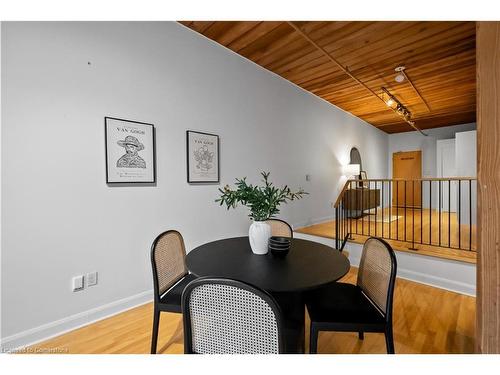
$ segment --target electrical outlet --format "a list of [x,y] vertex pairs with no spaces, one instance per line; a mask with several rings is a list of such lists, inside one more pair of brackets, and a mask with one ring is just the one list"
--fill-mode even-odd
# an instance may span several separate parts
[[307,173],[305,177],[306,181],[310,181],[311,180],[311,176],[308,174]]
[[72,288],[73,292],[80,291],[84,289],[84,276],[82,275],[78,276],[73,277],[72,282]]
[[87,273],[87,286],[92,286],[97,285],[98,281],[98,274],[97,272]]

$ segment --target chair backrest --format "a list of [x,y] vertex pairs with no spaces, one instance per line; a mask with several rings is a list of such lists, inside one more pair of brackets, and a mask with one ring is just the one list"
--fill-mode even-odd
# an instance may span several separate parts
[[230,279],[212,278],[207,277],[194,280],[186,286],[182,298],[182,308],[184,323],[184,343],[185,353],[210,354],[262,354],[283,353],[283,348],[281,313],[279,308],[274,300],[267,292],[242,282]]
[[269,219],[265,222],[270,225],[271,229],[271,235],[273,236],[288,237],[292,238],[293,236],[293,231],[291,226],[285,221],[278,219]]
[[392,315],[392,305],[397,266],[396,258],[393,250],[388,243],[379,238],[371,237],[365,242],[360,262],[358,274],[357,284],[372,303],[377,307],[387,320],[391,319]]
[[151,253],[151,258],[153,273],[154,288],[156,300],[158,298],[181,278],[187,274],[187,268],[185,264],[185,255],[186,255],[183,237],[177,230],[168,230],[157,237],[152,244]]

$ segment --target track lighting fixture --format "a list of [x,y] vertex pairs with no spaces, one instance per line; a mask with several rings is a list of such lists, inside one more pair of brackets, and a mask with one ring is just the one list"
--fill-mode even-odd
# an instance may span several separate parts
[[412,119],[412,115],[410,111],[396,98],[384,87],[382,87],[382,98],[388,107],[389,107],[396,113],[403,118],[406,122],[412,126],[416,123]]

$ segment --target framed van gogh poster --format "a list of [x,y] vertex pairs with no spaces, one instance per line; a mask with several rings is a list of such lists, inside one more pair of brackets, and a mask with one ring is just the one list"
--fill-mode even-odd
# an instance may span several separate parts
[[108,184],[117,183],[152,183],[156,182],[155,160],[155,133],[153,124],[110,117],[105,117],[106,171],[106,181]]
[[217,135],[193,131],[186,131],[187,141],[187,179],[188,183],[219,183],[219,138]]

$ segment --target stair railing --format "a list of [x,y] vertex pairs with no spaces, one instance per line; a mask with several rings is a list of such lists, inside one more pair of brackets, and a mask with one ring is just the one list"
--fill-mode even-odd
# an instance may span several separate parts
[[417,244],[471,251],[475,251],[477,235],[476,226],[477,179],[469,177],[451,177],[447,178],[397,179],[355,179],[346,181],[334,205],[335,213],[335,247],[339,250],[343,249],[347,241],[355,236],[373,236],[406,243],[411,250],[417,250]]

